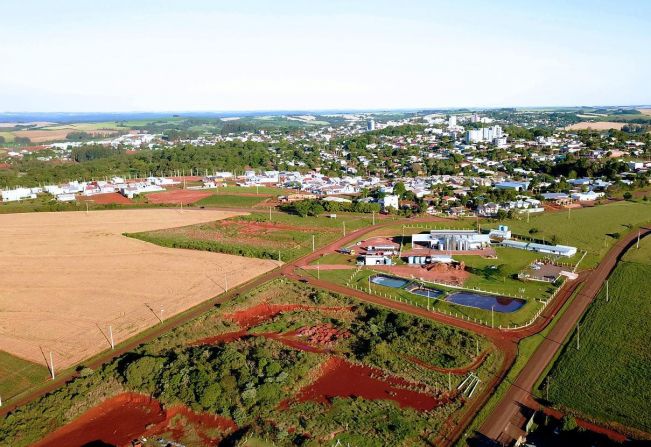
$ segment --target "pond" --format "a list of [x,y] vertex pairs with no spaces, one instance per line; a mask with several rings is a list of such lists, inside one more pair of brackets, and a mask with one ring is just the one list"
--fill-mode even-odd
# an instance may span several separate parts
[[472,292],[461,291],[450,294],[445,300],[452,303],[481,309],[490,310],[494,307],[494,311],[502,313],[508,313],[513,312],[519,309],[524,305],[525,301],[520,299],[497,296]]
[[404,279],[382,275],[376,275],[371,278],[371,282],[380,285],[393,288],[401,288],[408,284],[409,281]]
[[422,287],[417,287],[417,288],[409,290],[411,293],[429,298],[437,298],[443,294],[443,292],[442,291],[430,288]]

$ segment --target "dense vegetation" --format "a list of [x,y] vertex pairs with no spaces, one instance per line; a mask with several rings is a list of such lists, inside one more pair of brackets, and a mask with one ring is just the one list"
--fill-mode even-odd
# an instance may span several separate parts
[[[96,371],[83,368],[81,376],[58,390],[6,416],[0,423],[0,439],[11,439],[13,447],[27,445],[76,417],[105,398],[130,390],[154,396],[166,405],[182,403],[196,411],[216,414],[233,419],[239,428],[237,436],[253,435],[269,439],[279,445],[319,445],[333,432],[340,441],[366,446],[428,444],[443,421],[463,404],[458,398],[427,413],[400,407],[391,401],[335,398],[328,404],[309,402],[280,405],[283,401],[314,380],[318,367],[332,355],[347,359],[351,362],[379,367],[388,373],[425,386],[434,394],[436,389],[447,388],[447,375],[420,368],[405,360],[404,355],[413,355],[422,360],[441,367],[464,365],[471,361],[477,341],[482,350],[488,349],[486,342],[470,334],[413,317],[355,303],[350,299],[290,282],[272,282],[247,295],[238,298],[113,361]],[[317,324],[329,324],[351,335],[337,343],[334,354],[326,355],[297,350],[261,336],[250,336],[224,344],[194,344],[196,340],[237,330],[239,325],[223,316],[262,303],[293,303],[311,306],[343,306],[340,311],[317,312],[293,311],[280,314],[250,329],[248,333],[287,332],[297,328]],[[477,372],[484,379],[494,373],[494,360],[491,354]],[[453,385],[463,378],[453,376]]]

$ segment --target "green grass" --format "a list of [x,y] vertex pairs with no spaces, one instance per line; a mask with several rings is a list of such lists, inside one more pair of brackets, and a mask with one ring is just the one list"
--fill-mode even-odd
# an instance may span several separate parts
[[[343,236],[343,227],[345,222],[347,231],[353,231],[371,224],[369,217],[350,213],[339,214],[337,219],[330,219],[326,217],[302,217],[286,213],[272,213],[271,223],[281,225],[274,228],[264,227],[270,223],[269,214],[264,212],[253,212],[246,216],[240,216],[215,223],[202,224],[186,227],[134,234],[130,236],[166,247],[194,249],[268,259],[279,259],[286,262],[307,254],[312,251],[312,237],[314,236],[315,247],[320,247]],[[247,227],[248,223],[262,225],[259,227]]]
[[5,132],[0,131],[0,136],[3,137],[4,137],[6,143],[13,143],[15,139],[15,137],[13,133],[8,131],[3,131]]
[[0,351],[0,397],[6,400],[18,395],[23,392],[28,390],[34,386],[41,383],[49,376],[49,370],[45,367],[11,355],[3,351]]
[[258,197],[254,196],[226,195],[216,194],[197,201],[195,205],[200,206],[234,207],[251,207],[265,200],[265,196]]
[[555,235],[559,244],[575,246],[588,252],[580,267],[585,268],[595,267],[607,252],[617,239],[611,236],[617,233],[624,234],[630,231],[630,226],[638,225],[651,222],[651,202],[619,202],[587,208],[577,209],[570,212],[547,213],[531,217],[529,223],[524,220],[510,220],[505,222],[514,233],[529,236],[529,230],[535,227],[539,232],[530,236],[550,241]]
[[[439,300],[430,300],[429,309],[454,314],[461,318],[473,320],[481,320],[487,325],[491,325],[491,311],[458,305],[444,301],[442,295]],[[529,321],[542,306],[537,300],[529,299],[519,310],[511,313],[503,313],[495,312],[493,316],[495,326],[505,326],[520,325]],[[381,296],[403,301],[418,307],[428,308],[428,298],[413,294],[405,290],[387,287],[371,283],[371,291]],[[344,285],[348,284],[355,270],[332,270],[324,271],[308,270],[309,274],[315,277],[318,275],[321,279]],[[364,269],[355,275],[350,285],[354,288],[360,288],[368,292],[369,283],[368,278],[377,273],[369,269]],[[438,286],[426,285],[449,293],[458,290]]]
[[622,260],[629,262],[634,262],[644,264],[651,265],[651,237],[648,236],[640,240],[639,249],[634,246],[629,249],[624,256]]
[[649,299],[649,278],[651,274],[651,265],[647,263],[628,262],[624,261],[619,264],[609,279],[610,301],[606,302],[605,290],[601,291],[580,323],[580,349],[576,348],[576,330],[571,336],[551,371],[550,400],[556,405],[566,409],[576,410],[579,414],[607,422],[612,421],[648,432],[651,431],[651,362],[651,333],[647,325],[651,318],[651,303]]
[[456,444],[457,447],[467,446],[466,439],[474,434],[480,427],[499,403],[504,395],[526,365],[530,358],[545,339],[559,320],[572,303],[574,298],[580,289],[580,286],[567,301],[558,313],[556,317],[544,330],[539,333],[521,340],[518,344],[518,352],[515,360],[505,378],[497,387],[487,402],[477,414],[471,423],[466,429],[465,434]]

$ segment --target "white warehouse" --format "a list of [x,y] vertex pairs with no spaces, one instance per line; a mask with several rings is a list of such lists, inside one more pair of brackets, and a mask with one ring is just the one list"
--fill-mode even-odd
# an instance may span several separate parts
[[488,234],[481,234],[475,230],[432,230],[428,233],[424,234],[412,234],[412,249],[416,246],[424,246],[432,249],[445,251],[450,250],[459,251],[478,250],[490,246],[490,238]]

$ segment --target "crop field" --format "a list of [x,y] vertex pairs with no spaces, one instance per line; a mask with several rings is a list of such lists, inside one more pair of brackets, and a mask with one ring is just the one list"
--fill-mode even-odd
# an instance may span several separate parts
[[395,313],[298,283],[277,279],[234,299],[87,374],[0,421],[0,439],[12,439],[12,446],[21,447],[42,439],[36,446],[83,445],[92,441],[119,446],[138,436],[147,435],[147,447],[156,445],[158,438],[190,445],[216,445],[234,435],[263,441],[249,445],[314,446],[336,443],[373,446],[396,445],[432,445],[445,419],[464,410],[465,403],[477,397],[456,387],[472,372],[485,383],[495,374],[501,357],[487,340],[473,334],[416,317]]
[[344,223],[348,232],[371,224],[370,219],[365,216],[341,214],[336,220],[325,217],[301,217],[284,213],[274,213],[269,221],[269,213],[254,212],[249,215],[235,217],[221,221],[184,227],[129,235],[133,237],[167,247],[185,248],[233,254],[250,257],[288,261],[310,252],[312,248],[312,237],[314,236],[315,246],[319,247],[342,236]]
[[0,251],[0,271],[4,272],[0,286],[0,345],[4,351],[43,366],[52,351],[56,368],[65,368],[108,348],[110,326],[116,343],[128,338],[168,317],[183,311],[224,291],[226,277],[230,286],[235,286],[275,267],[277,262],[242,258],[226,255],[168,249],[125,237],[121,233],[157,229],[206,222],[232,217],[234,213],[195,210],[142,209],[136,210],[1,215]]
[[555,406],[607,423],[613,422],[647,432],[651,432],[651,389],[648,385],[651,381],[651,350],[651,336],[647,326],[651,316],[651,302],[649,298],[649,278],[651,274],[651,239],[647,238],[640,250],[632,248],[616,268],[609,279],[609,301],[606,301],[606,291],[602,290],[580,323],[580,346],[577,350],[576,331],[570,338],[550,372],[549,398]]
[[[593,207],[577,209],[570,212],[546,213],[539,216],[531,217],[529,223],[524,220],[511,220],[503,222],[515,233],[540,239],[544,239],[549,242],[555,238],[558,244],[575,246],[582,250],[587,250],[588,253],[581,265],[582,268],[594,267],[616,241],[618,236],[629,232],[632,226],[651,222],[651,202],[626,202],[622,201]],[[574,259],[565,260],[564,262],[576,262],[581,255],[576,255]],[[528,233],[532,229],[538,230],[533,234]]]
[[602,121],[600,122],[580,122],[566,127],[566,130],[584,130],[588,129],[597,130],[621,129],[627,123],[619,122],[614,122]]

